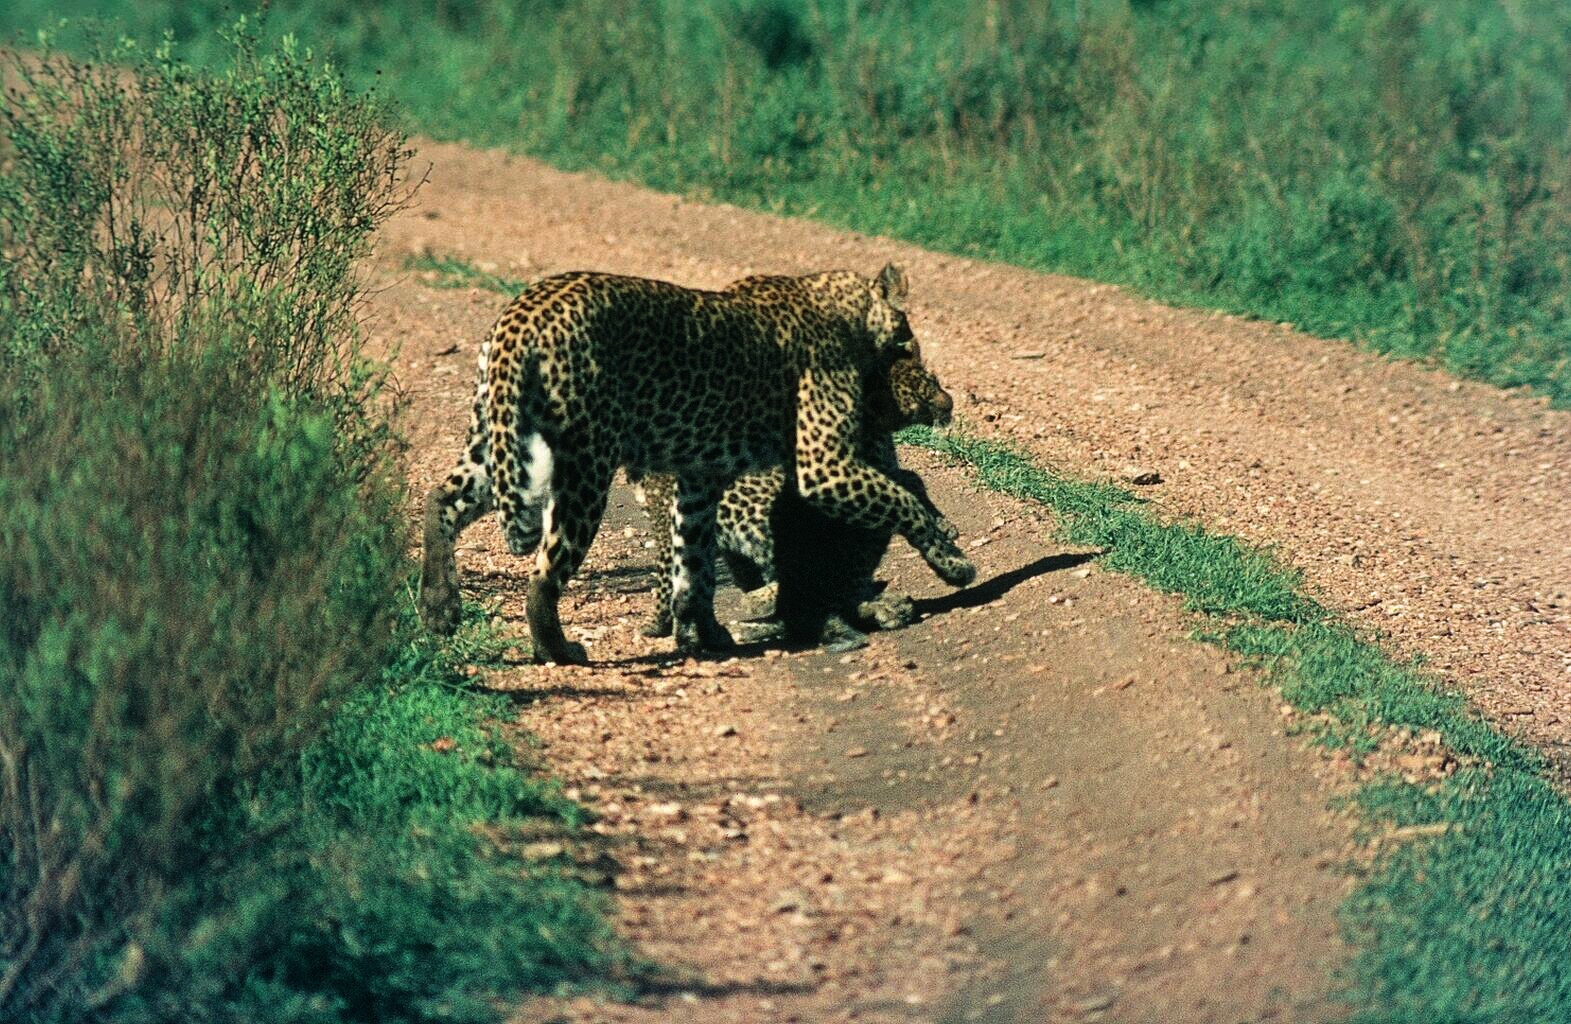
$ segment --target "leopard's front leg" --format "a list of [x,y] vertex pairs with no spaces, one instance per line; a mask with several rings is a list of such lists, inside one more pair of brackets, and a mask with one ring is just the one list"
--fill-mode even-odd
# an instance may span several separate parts
[[953,586],[966,586],[974,580],[977,571],[955,543],[956,531],[935,508],[857,456],[855,440],[860,435],[860,383],[855,372],[812,370],[805,373],[799,386],[795,471],[800,495],[834,519],[868,529],[893,529],[907,539],[943,581]]
[[938,511],[856,456],[855,438],[859,431],[858,410],[844,398],[845,389],[857,386],[854,374],[850,380],[818,379],[809,373],[803,378],[796,414],[796,491],[830,517],[866,529],[892,529],[905,537],[944,583],[960,588],[976,580],[977,570],[955,544],[955,529]]
[[964,587],[975,579],[975,568],[955,543],[956,533],[946,520],[928,509],[912,494],[875,470],[848,457],[823,467],[798,466],[798,478],[801,495],[830,516],[853,525],[871,529],[892,528],[908,540],[940,578],[952,586]]

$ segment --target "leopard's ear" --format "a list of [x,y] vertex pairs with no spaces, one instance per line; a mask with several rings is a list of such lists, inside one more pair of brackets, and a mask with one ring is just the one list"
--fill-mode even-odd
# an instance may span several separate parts
[[879,294],[891,307],[898,311],[904,311],[908,290],[907,280],[903,268],[891,263],[884,266],[877,279],[876,286]]

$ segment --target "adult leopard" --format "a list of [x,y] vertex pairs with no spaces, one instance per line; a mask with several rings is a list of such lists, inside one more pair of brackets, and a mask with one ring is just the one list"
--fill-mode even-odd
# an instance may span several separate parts
[[673,611],[678,649],[720,649],[733,643],[713,612],[716,507],[725,488],[738,474],[791,464],[800,496],[836,520],[868,529],[892,529],[906,538],[945,582],[962,587],[976,572],[955,543],[953,529],[920,498],[856,456],[863,414],[863,382],[912,350],[914,339],[904,308],[908,290],[904,274],[891,264],[873,280],[850,271],[749,279],[747,288],[706,292],[655,280],[578,271],[544,279],[522,293],[501,314],[480,354],[480,374],[466,448],[455,470],[426,497],[421,613],[437,632],[455,628],[459,605],[454,543],[460,532],[495,503],[507,547],[516,555],[536,554],[525,601],[535,656],[540,661],[586,664],[584,647],[565,639],[557,610],[561,591],[581,563],[600,525],[615,469],[674,475],[677,491],[672,539]]

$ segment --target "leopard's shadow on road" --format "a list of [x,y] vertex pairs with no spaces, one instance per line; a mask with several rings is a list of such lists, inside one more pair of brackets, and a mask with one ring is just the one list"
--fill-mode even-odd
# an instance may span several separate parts
[[[1058,553],[1042,557],[1020,567],[1000,573],[984,581],[939,597],[915,599],[913,603],[918,621],[964,609],[984,606],[1000,599],[1021,584],[1040,576],[1073,568],[1094,560],[1104,551]],[[648,566],[619,566],[586,573],[588,588],[593,592],[641,593],[653,590],[653,568]],[[611,699],[634,699],[636,695],[623,690],[559,684],[555,686],[508,691],[508,696],[521,704],[545,699],[588,696]],[[665,651],[609,659],[597,663],[604,667],[625,669],[643,667],[646,675],[659,676],[666,669],[684,661],[686,657]],[[760,658],[774,643],[739,643],[730,649],[697,655],[699,661]],[[816,645],[787,643],[780,646],[788,650],[812,650]],[[730,582],[723,570],[719,582],[721,586]]]
[[1076,567],[1099,557],[1102,551],[1062,553],[1046,556],[1015,569],[1000,573],[987,580],[936,598],[920,598],[913,602],[918,615],[923,618],[986,605],[998,600],[1020,584],[1036,577]]

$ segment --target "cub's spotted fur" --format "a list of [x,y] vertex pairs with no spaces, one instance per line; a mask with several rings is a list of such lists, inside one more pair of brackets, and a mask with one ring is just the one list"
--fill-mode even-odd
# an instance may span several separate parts
[[[910,623],[916,610],[908,597],[884,593],[873,577],[894,535],[891,529],[864,529],[831,520],[800,498],[781,466],[740,477],[724,493],[717,515],[718,545],[735,582],[747,592],[749,623],[744,625],[749,640],[775,639],[782,635],[798,641],[827,643],[843,650],[866,642],[860,627],[898,628]],[[900,467],[891,434],[913,424],[942,425],[950,420],[954,401],[922,361],[914,345],[912,353],[895,360],[886,375],[869,378],[864,389],[865,416],[858,455],[926,501],[921,479]],[[674,479],[657,475],[641,483],[638,493],[656,535],[657,565],[669,563]],[[656,587],[654,609],[644,634],[651,636],[671,635],[671,576],[663,572]]]
[[794,277],[758,277],[733,290],[703,291],[645,279],[581,272],[544,279],[504,309],[480,355],[481,370],[465,452],[455,470],[427,496],[421,611],[429,627],[448,631],[456,625],[459,600],[453,542],[461,531],[494,503],[511,552],[536,555],[527,595],[527,614],[537,660],[584,663],[585,651],[563,635],[557,608],[562,588],[581,563],[598,529],[616,468],[673,475],[676,481],[672,543],[672,605],[679,649],[728,647],[732,640],[713,614],[715,511],[725,487],[741,473],[790,464],[803,500],[837,520],[868,529],[892,529],[908,539],[946,583],[966,585],[976,571],[955,544],[950,526],[915,494],[860,458],[864,379],[884,372],[915,344],[903,307],[907,292],[904,274],[890,265],[875,280],[844,270]]

